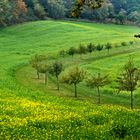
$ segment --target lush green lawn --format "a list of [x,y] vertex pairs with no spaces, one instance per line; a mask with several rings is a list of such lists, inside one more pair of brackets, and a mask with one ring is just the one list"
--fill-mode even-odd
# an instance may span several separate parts
[[[37,53],[42,54],[50,55],[52,59],[60,59],[66,67],[68,67],[73,64],[78,64],[86,70],[92,73],[96,73],[99,71],[105,73],[110,73],[112,79],[115,79],[122,66],[127,60],[130,54],[134,57],[137,65],[139,66],[140,58],[139,53],[140,51],[138,42],[131,46],[130,45],[123,47],[113,48],[108,56],[106,49],[100,53],[96,52],[91,55],[84,55],[81,60],[77,54],[73,59],[67,56],[65,59],[59,58],[57,54],[59,50],[66,49],[72,46],[77,48],[80,43],[86,44],[90,42],[97,44],[99,43],[103,44],[107,42],[115,44],[119,44],[122,42],[136,41],[133,37],[134,34],[140,32],[140,28],[132,26],[110,25],[77,22],[55,21],[42,21],[13,26],[4,29],[0,29],[0,139],[70,139],[106,139],[110,138],[114,139],[118,136],[123,137],[123,135],[127,137],[140,135],[140,113],[139,109],[132,111],[128,109],[129,107],[129,94],[125,93],[117,95],[111,87],[111,85],[106,87],[102,90],[102,103],[107,105],[103,105],[99,106],[95,104],[96,100],[96,91],[92,89],[92,90],[86,87],[84,82],[80,84],[78,91],[79,99],[73,99],[73,89],[71,86],[61,85],[61,91],[58,93],[55,89],[55,82],[53,77],[49,77],[49,84],[47,88],[43,83],[43,80],[38,81],[35,77],[35,71],[27,64],[31,56]],[[139,90],[135,92],[135,107],[140,109],[140,99]],[[115,105],[127,106],[128,108],[120,107]]]

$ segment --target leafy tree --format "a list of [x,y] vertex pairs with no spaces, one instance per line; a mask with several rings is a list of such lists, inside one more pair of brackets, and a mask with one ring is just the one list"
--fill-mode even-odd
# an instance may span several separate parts
[[86,49],[85,46],[84,46],[80,44],[78,50],[79,55],[80,53],[80,57],[82,57],[82,55],[86,53]]
[[44,9],[39,3],[35,3],[34,8],[35,13],[38,18],[43,19],[44,18],[46,14]]
[[9,11],[8,8],[9,10],[9,5],[8,0],[1,0],[0,3],[0,26],[5,26],[7,24],[6,21],[7,16]]
[[99,21],[102,22],[106,22],[107,18],[111,15],[109,14],[112,14],[111,7],[112,6],[111,3],[105,2],[104,3],[101,8],[97,9],[93,11],[93,18],[94,18]]
[[65,17],[65,12],[64,1],[62,0],[56,0],[58,1],[54,0],[56,1],[48,1],[47,9],[49,16],[56,19]]
[[125,65],[123,69],[123,71],[117,78],[118,87],[119,91],[129,91],[131,96],[130,99],[131,97],[131,109],[133,109],[133,93],[138,87],[138,83],[140,78],[139,76],[140,72],[139,74],[139,69],[135,66],[132,58],[129,58],[129,60]]
[[109,43],[108,42],[105,46],[105,47],[108,51],[108,54],[111,48],[112,50],[112,45]]
[[34,7],[34,3],[33,0],[24,0],[26,5],[27,5],[27,7],[33,8]]
[[39,73],[39,69],[41,62],[47,59],[46,56],[42,55],[37,55],[37,54],[31,58],[30,63],[32,66],[32,67],[36,69],[37,73],[37,78],[39,79],[40,78]]
[[57,81],[57,86],[58,92],[60,88],[59,87],[59,76],[63,69],[63,67],[62,63],[56,61],[56,62],[53,63],[49,71],[50,73],[56,77]]
[[1,0],[0,3],[0,26],[3,26],[13,24],[20,22],[25,21],[24,16],[27,12],[27,10],[25,2],[22,0],[13,0],[15,1],[7,0]]
[[43,73],[45,76],[45,84],[47,84],[48,80],[48,74],[50,66],[49,65],[45,63],[41,63],[40,65],[39,63],[38,69],[39,73]]
[[139,20],[140,18],[140,13],[137,11],[133,11],[128,15],[128,19],[131,21],[135,22]]
[[66,53],[65,50],[61,50],[60,52],[59,50],[59,55],[63,57],[64,57]]
[[123,9],[121,9],[121,10],[116,17],[116,19],[121,23],[119,24],[124,24],[124,23],[126,20],[126,11]]
[[11,17],[9,19],[9,24],[13,24],[23,22],[21,21],[25,21],[25,16],[27,12],[27,8],[25,2],[22,0],[13,0],[15,1],[10,1],[10,4],[11,8],[9,9],[11,13]]
[[87,79],[87,85],[92,88],[97,88],[98,100],[99,105],[101,101],[100,100],[100,88],[105,86],[105,85],[109,84],[108,75],[102,76],[101,75],[99,72],[97,76],[92,76]]
[[75,97],[77,97],[77,85],[84,80],[86,74],[84,70],[80,69],[77,65],[76,67],[74,67],[70,69],[69,70],[68,72],[63,74],[61,78],[61,82],[66,83],[71,85],[72,83],[74,85],[75,93]]
[[87,45],[87,50],[90,54],[94,51],[95,47],[94,44],[90,43]]
[[101,7],[102,6],[103,0],[76,0],[75,6],[73,10],[72,11],[72,16],[75,17],[79,17],[83,9],[83,8],[85,5],[93,9],[96,9]]
[[73,57],[74,55],[77,51],[74,47],[72,47],[66,52]]
[[71,17],[71,13],[74,3],[75,5],[75,0],[66,0],[68,1],[64,0],[63,0],[64,2],[65,10],[65,14],[67,18],[70,18]]
[[96,46],[96,50],[100,51],[99,52],[103,50],[103,45],[99,44]]

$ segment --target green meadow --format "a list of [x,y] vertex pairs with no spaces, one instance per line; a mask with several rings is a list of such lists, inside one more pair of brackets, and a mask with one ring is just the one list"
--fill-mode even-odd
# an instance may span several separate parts
[[[104,24],[68,21],[57,21],[49,20],[47,21],[43,21],[31,22],[0,29],[0,139],[5,140],[10,139],[16,139],[61,140],[90,140],[95,139],[99,140],[118,139],[140,139],[140,88],[134,92],[134,110],[130,110],[130,94],[127,92],[122,92],[118,94],[114,86],[114,82],[101,89],[101,105],[97,105],[96,89],[91,89],[87,87],[84,81],[78,85],[78,98],[74,98],[74,90],[72,85],[60,84],[60,91],[56,91],[56,84],[54,76],[49,75],[48,85],[44,85],[44,75],[41,75],[40,81],[36,79],[36,71],[30,66],[29,61],[34,54],[45,54],[50,62],[57,60],[62,62],[66,69],[74,65],[77,65],[84,69],[87,73],[96,74],[100,72],[104,74],[109,74],[112,81],[115,81],[117,75],[121,72],[123,65],[127,62],[129,57],[132,56],[137,67],[140,67],[140,41],[132,36],[140,32],[140,28],[135,26],[122,25]],[[62,50],[67,50],[71,47],[79,48],[79,44],[87,45],[89,43],[99,44],[104,44],[108,42],[114,45],[109,54],[105,48],[101,52],[95,51],[90,54],[85,54],[81,57],[77,54],[73,57],[66,55],[64,58],[58,55],[58,52]],[[121,45],[122,42],[127,42],[126,46]],[[135,42],[131,46],[130,41]]]

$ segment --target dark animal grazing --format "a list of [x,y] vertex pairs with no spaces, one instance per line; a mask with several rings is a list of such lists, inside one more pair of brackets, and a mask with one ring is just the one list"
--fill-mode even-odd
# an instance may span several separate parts
[[140,34],[136,35],[133,36],[136,38],[140,38]]

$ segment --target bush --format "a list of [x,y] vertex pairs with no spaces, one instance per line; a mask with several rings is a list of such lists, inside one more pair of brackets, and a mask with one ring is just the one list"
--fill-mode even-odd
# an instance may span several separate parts
[[121,45],[123,46],[127,46],[127,43],[126,42],[122,42]]
[[135,43],[132,41],[130,41],[129,44],[132,45]]

